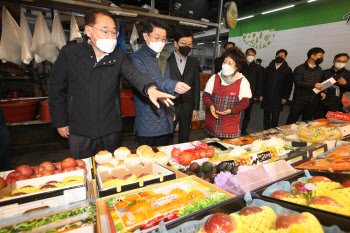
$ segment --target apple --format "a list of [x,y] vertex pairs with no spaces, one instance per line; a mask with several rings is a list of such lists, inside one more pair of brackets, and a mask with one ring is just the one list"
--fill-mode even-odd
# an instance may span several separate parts
[[19,196],[27,194],[28,193],[21,192],[17,192],[19,193],[16,193],[10,196],[12,197]]
[[6,185],[6,183],[5,178],[4,180],[1,176],[0,178],[0,190],[4,188]]
[[56,168],[56,169],[61,170],[62,170],[62,162],[58,162],[54,164]]
[[73,158],[69,157],[71,158],[67,158],[62,161],[62,165],[61,165],[63,170],[70,167],[76,167],[77,165],[77,163]]
[[143,178],[141,177],[147,176],[150,174],[148,173],[144,173],[142,174],[137,178]]
[[40,189],[40,190],[52,188],[56,188],[56,186],[51,184],[47,184],[43,185]]
[[277,229],[281,229],[279,228],[285,229],[289,228],[292,224],[300,224],[304,222],[305,222],[306,218],[304,215],[290,214],[284,214],[277,216],[275,224],[276,228]]
[[34,176],[35,175],[39,173],[39,166],[35,166],[31,168],[33,169],[34,172]]
[[328,178],[324,176],[315,176],[311,178],[308,180],[308,183],[325,182],[331,182],[333,181]]
[[14,178],[14,177],[19,175],[17,171],[13,171],[11,172],[7,175],[6,179],[10,178]]
[[202,230],[202,232],[211,233],[216,233],[214,232],[221,233],[229,233],[233,232],[237,229],[237,225],[233,217],[232,216],[221,213],[218,213],[214,214],[210,217],[207,220],[203,225]]
[[242,208],[240,212],[239,211],[239,215],[241,215],[246,216],[255,214],[259,213],[263,211],[262,208],[254,206],[249,206]]
[[50,184],[57,183],[61,183],[57,181],[50,181],[45,183],[46,184]]
[[87,169],[85,167],[81,166],[77,166],[76,168],[75,166],[76,170],[83,170],[81,169],[85,170],[85,174],[87,174]]
[[58,174],[63,173],[63,171],[59,169],[58,170],[54,170],[53,173],[54,174]]
[[315,196],[317,197],[312,197],[308,200],[308,204],[311,205],[311,204],[316,205],[329,205],[341,207],[344,207],[337,202],[337,201],[332,198],[325,196]]
[[29,179],[37,178],[38,177],[36,173],[35,175],[30,176]]
[[34,186],[28,185],[24,186],[20,188],[32,188]]
[[132,175],[133,174],[129,174],[125,176],[124,175],[123,180],[125,180],[129,179]]
[[18,176],[17,176],[13,179],[16,181],[26,180],[30,178],[27,176],[20,175]]
[[292,189],[293,187],[295,188],[297,193],[295,193],[293,190],[293,194],[297,194],[298,193],[300,194],[304,192],[306,189],[304,189],[304,183],[303,183],[300,181],[296,182],[292,185]]
[[343,187],[350,187],[350,180],[347,180],[342,183]]
[[76,182],[78,180],[68,180],[67,183],[70,182]]
[[9,178],[7,179],[6,180],[6,186],[8,186],[12,184],[14,181],[15,183],[15,179],[13,178]]
[[111,177],[106,178],[104,182],[106,182],[112,180],[119,179],[117,177],[113,176]]
[[39,172],[46,170],[51,171],[57,170],[56,169],[56,168],[54,164],[50,162],[47,161],[42,163],[39,165]]
[[15,171],[16,171],[21,175],[28,176],[32,176],[34,174],[34,170],[28,165],[21,165],[17,167]]
[[77,159],[76,162],[78,166],[86,167],[86,164],[83,160]]
[[270,197],[278,199],[289,198],[295,198],[297,197],[293,194],[287,191],[281,190],[277,190],[270,194]]
[[70,172],[70,171],[74,171],[77,169],[74,167],[67,167],[69,168],[65,168],[63,171],[63,173]]
[[39,173],[43,174],[41,175],[44,176],[49,176],[54,174],[54,172],[49,170],[45,170]]

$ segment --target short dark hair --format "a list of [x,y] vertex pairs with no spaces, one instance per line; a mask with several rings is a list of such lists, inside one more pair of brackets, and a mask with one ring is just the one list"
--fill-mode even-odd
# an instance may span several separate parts
[[145,33],[149,34],[153,32],[154,27],[157,27],[165,30],[168,31],[168,28],[166,24],[162,21],[158,19],[149,19],[151,20],[147,20],[144,25],[144,33]]
[[245,54],[247,55],[248,51],[251,51],[256,55],[257,52],[256,51],[254,48],[249,48],[247,49]]
[[283,49],[278,50],[276,53],[276,57],[279,53],[283,52],[285,55],[286,57],[288,54],[287,50]]
[[99,14],[101,14],[109,17],[113,19],[114,22],[114,18],[113,14],[106,10],[102,9],[95,9],[90,11],[84,16],[85,25],[94,25],[96,21],[96,16]]
[[226,49],[226,46],[230,44],[234,46],[232,47],[235,47],[235,43],[231,42],[227,42],[225,43],[223,48]]
[[325,51],[321,48],[317,47],[313,47],[315,48],[310,49],[307,54],[308,59],[313,55],[315,55],[319,53],[323,53],[324,55]]
[[337,58],[344,56],[348,57],[347,58],[348,61],[349,59],[349,55],[346,53],[341,53],[337,54],[334,58],[334,62]]
[[175,31],[174,40],[174,41],[178,42],[181,38],[188,37],[192,37],[192,41],[194,38],[193,33],[190,31],[186,29],[178,29]]
[[256,62],[262,63],[262,59],[258,58],[257,60],[256,58]]
[[236,47],[235,47],[228,49],[223,55],[224,58],[228,57],[232,58],[235,62],[237,67],[237,71],[240,71],[243,66],[246,62],[246,57],[245,55],[240,48]]

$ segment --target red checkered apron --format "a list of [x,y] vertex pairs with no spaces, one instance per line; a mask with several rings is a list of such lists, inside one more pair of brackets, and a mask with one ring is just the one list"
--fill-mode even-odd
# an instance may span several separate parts
[[[219,119],[214,118],[209,108],[206,111],[205,128],[204,128],[206,132],[216,137],[225,138],[234,138],[240,136],[240,130],[239,125],[241,113],[234,115],[225,115],[227,116],[218,115]],[[239,103],[239,95],[241,80],[243,79],[240,79],[233,83],[227,86],[222,85],[220,77],[218,74],[215,77],[213,92],[211,96],[212,101],[216,110],[222,112],[226,110],[231,108]]]

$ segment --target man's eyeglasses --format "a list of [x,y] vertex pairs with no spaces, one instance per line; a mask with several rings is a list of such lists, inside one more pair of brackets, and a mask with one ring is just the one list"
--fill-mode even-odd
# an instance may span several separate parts
[[89,26],[94,28],[104,33],[104,35],[108,35],[109,33],[114,36],[117,35],[117,31],[112,31],[104,29],[100,29],[90,25]]

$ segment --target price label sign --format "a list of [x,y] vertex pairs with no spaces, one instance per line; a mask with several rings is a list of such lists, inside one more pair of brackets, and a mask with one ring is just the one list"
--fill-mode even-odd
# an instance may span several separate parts
[[249,155],[249,159],[252,166],[258,166],[274,161],[278,160],[278,158],[277,151],[274,149],[270,149],[266,151],[257,152],[250,154]]

